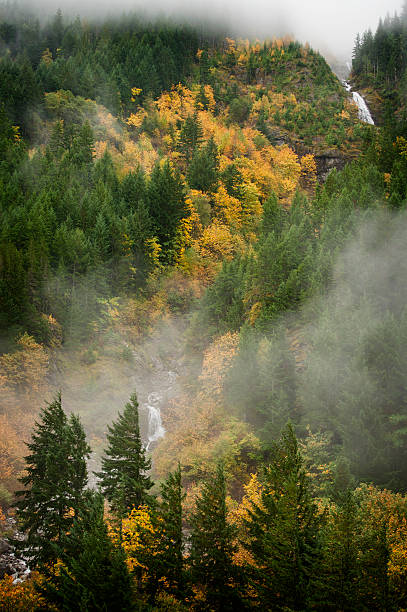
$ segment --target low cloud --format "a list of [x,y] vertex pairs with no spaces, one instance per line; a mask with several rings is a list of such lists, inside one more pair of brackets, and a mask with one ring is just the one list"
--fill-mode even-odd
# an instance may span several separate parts
[[[283,34],[291,33],[302,42],[308,41],[313,47],[341,58],[350,59],[356,34],[370,28],[375,31],[380,18],[401,10],[402,0],[328,0],[312,0],[306,3],[301,0],[254,0],[250,2],[233,0],[189,2],[185,0],[152,0],[147,4],[138,0],[121,0],[112,7],[111,0],[89,0],[85,3],[78,0],[59,0],[59,5],[64,12],[89,17],[102,17],[106,15],[119,15],[124,11],[139,11],[148,18],[169,17],[198,24],[204,21],[217,25],[235,35],[252,38],[265,38]],[[57,5],[49,0],[37,0],[29,4],[51,13],[55,12]]]

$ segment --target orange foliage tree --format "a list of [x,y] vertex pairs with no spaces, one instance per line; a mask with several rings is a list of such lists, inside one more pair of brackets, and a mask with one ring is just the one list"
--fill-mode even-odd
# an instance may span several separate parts
[[[46,603],[44,599],[35,588],[33,579],[17,584],[13,584],[13,578],[6,575],[0,582],[0,610],[3,612],[34,612],[40,609],[44,609]],[[48,607],[46,609],[53,610],[56,608]]]

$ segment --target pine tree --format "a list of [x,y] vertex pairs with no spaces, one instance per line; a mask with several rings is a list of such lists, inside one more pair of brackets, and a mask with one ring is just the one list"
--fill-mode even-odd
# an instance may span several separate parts
[[203,132],[201,124],[198,118],[197,112],[193,115],[188,115],[181,128],[179,145],[179,149],[183,155],[188,164],[191,160],[194,152],[201,142]]
[[244,194],[243,185],[243,175],[234,163],[231,163],[224,169],[220,176],[221,179],[229,195],[238,199],[242,199]]
[[175,240],[181,219],[183,219],[187,212],[185,201],[184,186],[178,172],[172,168],[168,160],[162,167],[157,163],[153,170],[148,187],[148,197],[149,211],[153,222],[157,237],[163,249],[164,258],[171,262],[174,256],[174,252]]
[[199,64],[199,80],[201,84],[205,84],[209,82],[210,73],[209,70],[210,66],[209,61],[208,49],[204,48],[201,54]]
[[90,449],[86,442],[84,431],[78,417],[72,415],[69,420],[62,409],[60,393],[55,400],[41,412],[41,420],[37,423],[31,443],[27,445],[31,454],[25,458],[27,474],[19,480],[27,489],[15,493],[19,499],[17,503],[17,514],[21,527],[27,534],[27,541],[21,544],[33,567],[39,563],[51,563],[57,559],[56,545],[60,544],[64,535],[68,532],[72,525],[74,517],[80,510],[87,481],[86,461],[90,454]]
[[94,156],[94,141],[93,132],[89,123],[90,122],[85,122],[73,140],[69,156],[73,163],[78,166],[87,166],[91,164]]
[[0,300],[1,304],[0,317],[0,328],[9,328],[13,323],[21,324],[29,308],[29,300],[27,288],[27,275],[24,269],[24,258],[22,253],[12,244],[4,244],[0,246]]
[[136,210],[141,201],[145,200],[146,194],[146,184],[143,169],[139,168],[135,172],[133,171],[129,172],[123,179],[120,185],[120,195],[126,204],[126,208],[130,210]]
[[359,610],[361,605],[358,599],[358,540],[357,505],[354,492],[349,489],[340,495],[340,502],[336,505],[332,505],[324,527],[322,531],[322,551],[321,566],[317,573],[318,577],[316,590],[313,596],[314,607],[318,610],[330,610],[335,611],[339,609],[348,612]]
[[182,503],[185,496],[182,490],[181,479],[181,469],[179,464],[177,470],[168,476],[166,480],[161,486],[161,502],[159,508],[159,515],[162,519],[163,531],[161,540],[163,553],[162,558],[164,574],[169,584],[169,590],[176,595],[183,596],[185,588],[184,581],[184,566],[183,555],[184,549],[182,527]]
[[207,605],[210,610],[220,610],[224,611],[242,609],[236,587],[237,570],[233,562],[233,555],[235,548],[233,541],[234,532],[232,526],[227,522],[226,489],[223,464],[219,463],[213,480],[205,482],[200,495],[196,501],[196,508],[191,520],[192,525],[190,558],[192,583],[203,588]]
[[276,194],[273,192],[263,205],[263,212],[261,226],[261,234],[264,240],[269,233],[274,232],[279,235],[283,229],[285,218],[285,211],[282,205],[279,204]]
[[147,473],[151,466],[151,460],[146,458],[146,452],[143,446],[140,434],[139,423],[138,403],[136,394],[133,394],[124,409],[123,414],[119,414],[117,421],[108,427],[107,438],[109,445],[102,460],[102,471],[96,474],[99,478],[101,490],[109,502],[112,510],[118,518],[124,518],[133,508],[145,504],[150,505],[154,499],[147,493],[154,484]]
[[288,425],[282,434],[281,440],[274,444],[271,463],[266,469],[264,476],[263,490],[260,504],[254,503],[249,511],[249,518],[245,521],[249,536],[249,542],[246,546],[253,557],[255,564],[253,571],[253,585],[258,597],[265,609],[280,610],[288,609],[301,611],[307,609],[311,583],[318,556],[318,529],[319,525],[315,506],[311,499],[303,462],[292,425]]
[[104,519],[104,506],[103,497],[99,494],[89,491],[84,504],[74,521],[70,533],[63,537],[59,554],[60,566],[56,572],[46,572],[46,580],[36,587],[50,604],[56,605],[57,609],[69,612],[94,612],[106,610],[119,610],[125,612],[133,610],[131,579],[127,568],[123,551],[112,543]]
[[219,176],[219,160],[217,147],[214,140],[212,136],[202,149],[196,149],[193,155],[188,171],[188,182],[191,188],[211,193],[216,190]]

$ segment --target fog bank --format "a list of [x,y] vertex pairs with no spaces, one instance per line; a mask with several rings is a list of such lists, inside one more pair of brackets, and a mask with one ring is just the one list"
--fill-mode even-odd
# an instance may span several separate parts
[[147,4],[139,0],[121,0],[113,5],[110,0],[89,0],[85,3],[78,0],[61,0],[57,3],[50,0],[35,0],[29,5],[53,13],[59,5],[63,11],[88,17],[102,17],[107,14],[116,16],[125,11],[137,10],[145,14],[148,18],[169,17],[198,24],[204,20],[228,30],[231,34],[252,38],[258,37],[262,39],[276,35],[291,33],[302,42],[308,41],[314,47],[342,58],[350,59],[356,34],[370,28],[375,31],[380,18],[401,10],[402,0],[333,0],[312,0],[305,3],[301,0],[254,0],[250,2],[239,0],[209,0],[197,2],[188,2],[184,0],[152,0]]

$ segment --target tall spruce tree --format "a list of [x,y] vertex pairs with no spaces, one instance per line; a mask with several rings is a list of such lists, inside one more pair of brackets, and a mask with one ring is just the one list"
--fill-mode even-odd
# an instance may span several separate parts
[[191,188],[211,193],[216,190],[219,177],[219,159],[217,147],[212,136],[205,146],[200,149],[195,149],[187,174],[188,182]]
[[153,222],[155,233],[163,249],[163,259],[171,263],[175,255],[176,239],[180,225],[180,221],[187,215],[187,209],[185,200],[184,185],[178,171],[173,169],[168,160],[161,167],[160,162],[156,164],[151,174],[147,192],[147,199],[149,208],[149,212]]
[[318,572],[318,583],[313,596],[313,608],[318,610],[331,611],[342,610],[346,612],[353,612],[361,609],[358,593],[358,567],[359,539],[357,517],[358,508],[354,493],[350,488],[347,492],[343,493],[337,505],[332,505],[322,532],[322,551],[321,566]]
[[135,392],[125,406],[123,414],[119,414],[117,421],[108,427],[107,438],[109,445],[102,460],[102,471],[96,474],[99,478],[101,490],[109,502],[112,510],[119,518],[123,518],[135,507],[153,502],[153,498],[148,492],[154,484],[147,473],[151,466],[151,460],[146,457],[146,452],[140,436],[138,402]]
[[169,585],[169,590],[178,596],[183,596],[185,590],[184,579],[184,566],[183,555],[184,549],[182,527],[182,503],[185,496],[182,489],[181,478],[181,469],[179,464],[177,470],[169,475],[166,480],[161,484],[161,502],[159,508],[159,514],[162,520],[163,528],[162,536],[161,540],[163,553],[162,557],[165,576]]
[[244,608],[239,598],[237,588],[237,569],[233,562],[233,555],[235,548],[233,541],[234,535],[234,530],[227,520],[226,495],[226,488],[223,464],[220,462],[217,467],[216,473],[213,479],[204,483],[201,493],[196,502],[196,507],[191,521],[192,525],[190,558],[192,583],[203,588],[207,607],[208,610],[230,611]]
[[195,150],[201,144],[203,131],[197,112],[192,115],[188,115],[181,127],[179,142],[179,149],[187,163],[189,163]]
[[253,503],[248,517],[245,521],[249,536],[249,542],[246,547],[255,561],[253,572],[253,585],[258,597],[265,609],[280,610],[307,610],[311,589],[311,584],[318,557],[318,521],[316,507],[312,501],[302,458],[299,452],[297,440],[292,426],[288,425],[282,434],[281,440],[273,446],[271,463],[265,471],[261,504]]
[[58,547],[64,536],[71,528],[74,518],[80,510],[87,481],[86,461],[90,454],[90,449],[86,441],[85,434],[78,417],[72,416],[68,419],[62,408],[60,393],[50,405],[43,409],[33,435],[32,442],[27,445],[31,454],[26,457],[26,475],[19,480],[27,488],[17,492],[17,517],[23,531],[27,532],[27,540],[21,545],[32,566],[42,563],[51,563],[58,558]]
[[92,612],[116,610],[126,612],[134,609],[131,579],[126,564],[124,554],[121,548],[115,546],[109,537],[107,527],[104,521],[104,504],[102,495],[88,491],[84,504],[75,519],[69,534],[63,536],[60,557],[61,565],[56,572],[46,572],[47,579],[37,586],[48,602],[56,605],[58,610],[66,612]]

